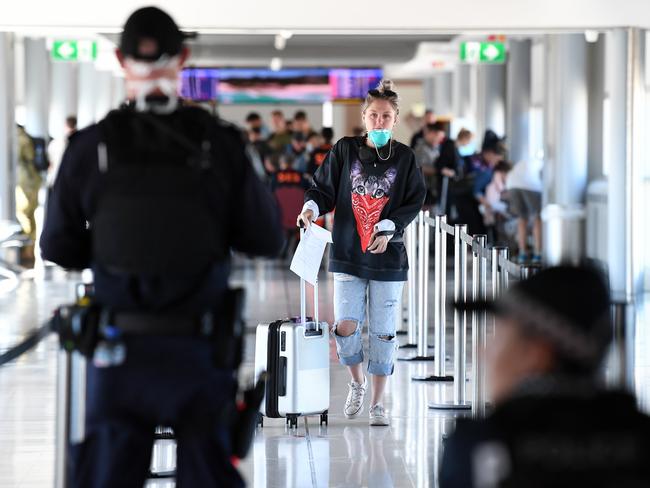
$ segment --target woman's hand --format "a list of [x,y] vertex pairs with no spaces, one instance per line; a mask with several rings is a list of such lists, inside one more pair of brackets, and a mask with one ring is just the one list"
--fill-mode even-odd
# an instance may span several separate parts
[[373,254],[380,254],[385,252],[390,238],[389,236],[383,235],[378,236],[377,233],[380,231],[375,230],[371,237],[370,243],[367,249],[369,251]]
[[306,209],[297,217],[297,226],[300,227],[301,221],[304,225],[305,229],[309,228],[310,225],[313,218],[314,214],[312,210]]
[[450,178],[454,178],[456,176],[456,172],[452,169],[448,168],[444,167],[446,168],[442,168],[441,173],[442,175]]

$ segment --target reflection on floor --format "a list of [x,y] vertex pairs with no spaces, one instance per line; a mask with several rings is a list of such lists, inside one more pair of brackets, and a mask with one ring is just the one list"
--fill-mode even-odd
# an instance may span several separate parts
[[[298,430],[287,430],[284,420],[266,419],[264,427],[257,432],[250,455],[241,464],[241,470],[249,486],[260,487],[426,487],[435,486],[443,438],[453,430],[455,413],[428,410],[428,402],[450,401],[452,394],[450,384],[436,385],[410,381],[412,376],[428,374],[432,368],[432,363],[399,362],[388,387],[386,405],[392,417],[391,427],[368,427],[367,407],[363,418],[348,420],[342,414],[348,379],[345,371],[336,361],[332,343],[332,359],[330,425],[319,428],[317,418],[300,419]],[[56,340],[51,338],[14,364],[0,369],[0,478],[2,487],[49,487],[53,486]],[[74,294],[74,284],[80,280],[80,276],[56,271],[48,281],[25,282],[15,291],[0,296],[0,351],[18,341],[28,330],[47,318],[56,305],[69,301]],[[248,292],[248,324],[251,329],[259,322],[295,314],[299,312],[299,289],[297,279],[276,264],[258,261],[238,268],[233,275],[233,284],[244,284]],[[644,327],[645,308],[639,307],[637,378],[644,406],[650,406],[650,355],[641,353],[650,346],[647,336],[650,327]],[[328,275],[322,274],[320,305],[322,319],[332,322],[332,284]],[[252,374],[253,344],[251,335],[247,341],[246,361],[242,372],[244,376]],[[150,487],[172,487],[174,482],[158,481],[148,483]],[[174,447],[162,447],[160,464],[170,460],[164,454]],[[451,352],[451,336],[446,351]],[[403,350],[399,353],[406,356],[411,351]]]

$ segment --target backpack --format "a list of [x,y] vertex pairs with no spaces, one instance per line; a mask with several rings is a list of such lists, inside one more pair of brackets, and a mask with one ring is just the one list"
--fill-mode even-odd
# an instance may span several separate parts
[[34,155],[33,164],[37,171],[42,172],[46,171],[50,168],[50,163],[47,151],[47,144],[45,139],[40,137],[34,137],[30,136],[34,149]]

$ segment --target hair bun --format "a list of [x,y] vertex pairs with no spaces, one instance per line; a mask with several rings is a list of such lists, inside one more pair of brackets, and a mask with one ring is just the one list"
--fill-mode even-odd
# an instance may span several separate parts
[[382,93],[386,92],[387,91],[395,91],[395,84],[392,80],[388,79],[382,79],[379,83],[377,87],[378,90]]

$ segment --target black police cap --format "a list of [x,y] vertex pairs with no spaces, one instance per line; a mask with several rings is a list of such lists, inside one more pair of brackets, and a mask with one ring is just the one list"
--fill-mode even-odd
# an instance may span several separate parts
[[501,316],[512,317],[521,327],[546,338],[556,345],[565,356],[581,362],[593,364],[598,363],[611,337],[609,318],[611,301],[608,283],[603,273],[591,266],[573,266],[563,265],[546,269],[528,279],[515,284],[496,301],[483,301],[455,303],[456,308],[463,310],[487,310]]
[[[173,19],[164,11],[156,7],[144,7],[133,12],[127,20],[124,26],[120,41],[120,49],[124,56],[147,61],[154,61],[165,55],[173,56],[179,54],[182,50],[185,40],[194,35],[183,33]],[[148,45],[142,41],[153,41]]]

